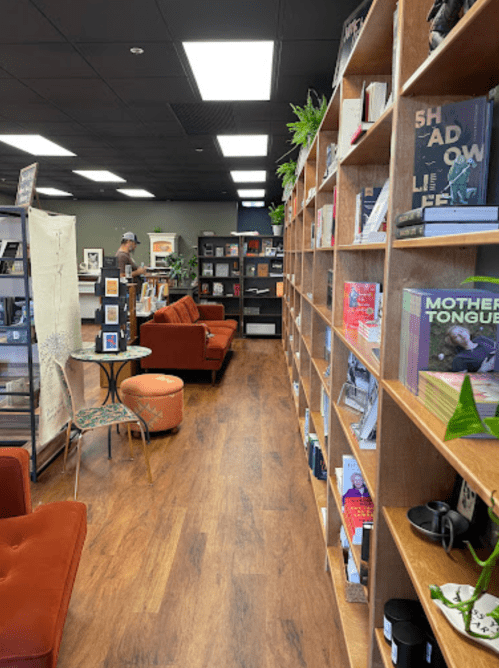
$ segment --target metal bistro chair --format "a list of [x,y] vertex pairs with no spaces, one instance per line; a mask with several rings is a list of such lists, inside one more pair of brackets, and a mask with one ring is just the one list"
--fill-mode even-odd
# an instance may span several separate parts
[[140,418],[122,403],[105,404],[97,407],[83,408],[77,410],[67,375],[64,366],[58,361],[54,360],[62,384],[64,401],[70,416],[66,436],[63,468],[65,472],[72,426],[78,431],[78,441],[77,445],[78,457],[77,461],[74,499],[77,499],[81,453],[81,438],[86,431],[101,427],[111,427],[112,425],[127,424],[131,459],[133,459],[133,448],[130,424],[136,423],[140,429],[148,479],[149,483],[153,484],[143,425]]

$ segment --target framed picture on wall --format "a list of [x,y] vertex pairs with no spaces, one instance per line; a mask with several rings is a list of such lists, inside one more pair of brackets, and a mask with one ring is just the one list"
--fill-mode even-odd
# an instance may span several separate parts
[[103,264],[104,253],[104,249],[100,248],[83,248],[83,262],[87,265],[88,271],[92,272],[93,271],[97,272],[102,268]]

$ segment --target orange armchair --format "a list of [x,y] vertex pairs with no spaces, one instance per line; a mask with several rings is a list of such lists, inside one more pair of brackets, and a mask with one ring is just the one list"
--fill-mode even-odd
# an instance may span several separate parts
[[72,501],[56,502],[40,506],[32,513],[31,504],[28,452],[21,448],[0,448],[0,602],[0,668],[55,668],[70,598],[86,534],[86,508],[84,504]]

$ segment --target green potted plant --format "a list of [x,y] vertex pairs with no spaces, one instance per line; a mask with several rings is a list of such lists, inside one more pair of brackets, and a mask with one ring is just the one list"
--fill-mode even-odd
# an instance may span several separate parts
[[271,220],[271,224],[274,236],[281,236],[282,234],[284,222],[284,203],[276,206],[273,202],[268,208],[268,212]]
[[301,107],[292,104],[290,105],[298,120],[287,124],[288,128],[293,134],[290,142],[296,145],[307,148],[312,142],[318,130],[327,109],[327,101],[324,95],[321,100],[316,92],[313,91],[317,100],[317,107],[312,99],[312,91],[308,90],[307,99],[305,106]]
[[197,277],[197,257],[195,253],[188,261],[182,254],[176,253],[171,253],[166,260],[167,265],[170,269],[170,279],[178,286],[180,286],[188,281],[194,281]]

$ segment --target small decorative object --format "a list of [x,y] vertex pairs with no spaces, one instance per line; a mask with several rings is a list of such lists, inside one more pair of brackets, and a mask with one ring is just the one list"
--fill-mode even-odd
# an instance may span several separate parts
[[83,248],[83,260],[87,267],[89,272],[98,272],[102,268],[103,264],[104,253],[104,249],[100,248]]
[[461,10],[466,13],[475,2],[477,0],[435,0],[433,5],[427,17],[427,21],[431,21],[429,40],[429,50],[430,52],[440,45],[446,36],[459,21]]
[[[483,561],[479,559],[471,545],[467,543],[469,549],[475,561],[483,570],[474,589],[470,586],[448,583],[440,587],[436,585],[430,585],[431,597],[440,608],[447,619],[455,629],[467,637],[471,638],[499,653],[499,599],[487,593],[499,555],[499,539],[496,544],[489,558]],[[489,516],[493,523],[499,525],[499,519],[493,512],[495,490],[491,496],[491,506],[487,510]]]

